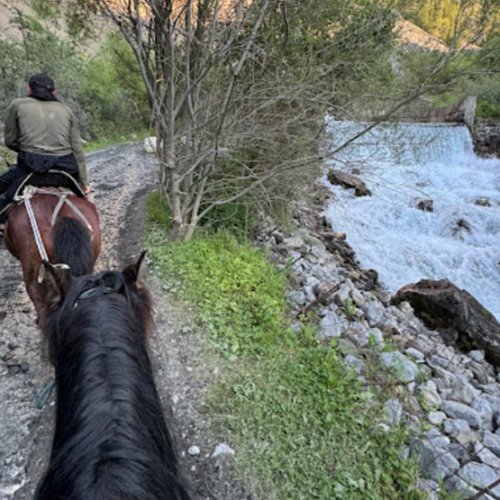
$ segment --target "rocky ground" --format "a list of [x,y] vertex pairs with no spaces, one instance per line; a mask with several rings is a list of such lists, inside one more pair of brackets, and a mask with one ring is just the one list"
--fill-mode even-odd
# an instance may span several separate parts
[[[54,422],[54,398],[52,394],[44,405],[43,390],[53,378],[53,372],[46,355],[41,337],[35,325],[35,314],[22,283],[20,265],[2,246],[0,253],[0,500],[32,500],[34,490],[48,461]],[[202,404],[202,394],[207,381],[218,377],[214,359],[208,359],[210,350],[201,345],[190,324],[189,313],[173,303],[150,274],[148,282],[155,298],[157,331],[151,340],[152,361],[155,369],[157,383],[169,425],[176,442],[180,460],[195,500],[208,499],[242,500],[247,495],[232,478],[230,469],[233,450],[217,440]],[[102,252],[96,266],[96,271],[121,268],[135,259],[141,251],[140,240],[144,223],[143,201],[157,181],[157,165],[153,156],[143,154],[140,145],[122,145],[103,152],[90,155],[88,161],[93,200],[100,213],[103,242]]]
[[[288,268],[292,287],[288,296],[297,316],[308,311],[316,312],[319,339],[327,345],[334,339],[343,354],[346,366],[356,371],[361,382],[369,387],[375,384],[395,395],[386,404],[386,421],[373,422],[382,429],[402,425],[410,427],[415,435],[405,453],[417,460],[422,478],[418,488],[429,492],[429,500],[439,500],[441,493],[461,491],[465,498],[500,499],[500,382],[499,367],[486,362],[484,351],[468,343],[468,350],[460,350],[449,342],[450,330],[441,332],[428,328],[415,314],[409,303],[387,292],[378,281],[376,271],[360,269],[354,253],[345,240],[346,235],[335,233],[328,221],[319,215],[327,203],[334,201],[330,192],[317,189],[316,200],[296,201],[294,213],[297,230],[291,233],[282,231],[269,221],[260,236],[261,243],[268,247],[277,265]],[[494,318],[486,312],[496,329],[500,327]]]

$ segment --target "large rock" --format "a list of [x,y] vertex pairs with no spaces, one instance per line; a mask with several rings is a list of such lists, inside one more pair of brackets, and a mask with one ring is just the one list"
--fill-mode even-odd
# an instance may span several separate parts
[[480,120],[476,124],[475,131],[476,129],[475,142],[475,152],[479,155],[494,155],[498,157],[500,156],[500,123],[496,121]]
[[369,196],[372,194],[361,179],[353,175],[347,173],[340,170],[334,169],[329,171],[327,178],[330,183],[336,185],[340,185],[345,188],[355,188],[355,196]]
[[398,304],[403,301],[408,301],[412,306],[416,314],[429,328],[439,331],[444,341],[467,352],[474,349],[481,349],[485,351],[486,360],[495,365],[500,366],[500,325],[493,315],[465,290],[461,290],[448,280],[422,280],[415,284],[409,284],[400,289],[393,299],[393,303]]

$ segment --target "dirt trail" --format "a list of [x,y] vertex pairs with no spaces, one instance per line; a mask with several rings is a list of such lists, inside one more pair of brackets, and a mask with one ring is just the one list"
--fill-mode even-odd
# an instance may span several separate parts
[[[34,309],[26,294],[18,262],[2,246],[0,255],[0,500],[30,500],[49,458],[54,419],[54,400],[53,395],[42,410],[37,409],[37,401],[44,388],[53,378],[53,371],[47,359],[41,337],[35,325]],[[178,448],[178,454],[188,482],[192,488],[194,500],[233,500],[249,498],[230,475],[232,455],[213,456],[214,449],[219,444],[202,403],[202,396],[205,385],[219,375],[212,358],[207,358],[208,347],[200,345],[200,341],[189,324],[188,316],[163,291],[161,286],[150,274],[148,281],[155,300],[157,330],[151,341],[152,360],[156,373],[156,380],[167,418]],[[135,260],[141,250],[140,239],[143,232],[144,218],[143,203],[147,194],[153,190],[158,177],[156,159],[150,155],[143,155],[141,146],[131,143],[89,155],[88,164],[94,202],[99,210],[103,240],[102,252],[95,270],[118,269]]]

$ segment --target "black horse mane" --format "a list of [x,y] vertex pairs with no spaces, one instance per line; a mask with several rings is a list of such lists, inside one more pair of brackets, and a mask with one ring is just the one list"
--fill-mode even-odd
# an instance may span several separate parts
[[147,289],[130,282],[126,272],[106,272],[90,277],[74,279],[60,306],[48,313],[45,329],[55,363],[57,396],[56,428],[49,468],[36,493],[36,500],[189,500],[190,496],[180,476],[171,438],[164,417],[154,381],[147,349],[146,334],[151,322],[152,307]]
[[64,217],[56,222],[54,233],[54,250],[57,258],[57,262],[69,265],[73,276],[84,276],[92,273],[94,264],[92,249],[91,239],[90,235],[80,222],[72,218]]

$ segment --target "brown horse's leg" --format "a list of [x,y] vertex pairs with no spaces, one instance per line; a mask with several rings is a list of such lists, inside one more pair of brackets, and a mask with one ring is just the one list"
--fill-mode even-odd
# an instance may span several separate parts
[[38,277],[40,269],[40,265],[27,264],[22,266],[23,268],[23,276],[25,283],[27,292],[29,296],[34,304],[36,310],[37,316],[37,325],[40,319],[43,306],[43,303],[41,293],[41,287],[38,281]]

